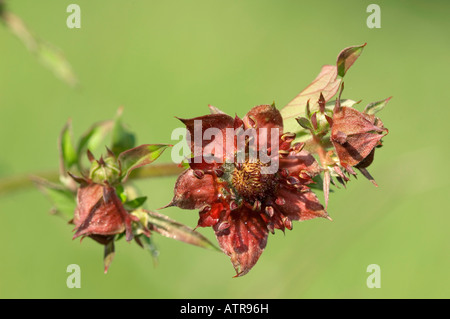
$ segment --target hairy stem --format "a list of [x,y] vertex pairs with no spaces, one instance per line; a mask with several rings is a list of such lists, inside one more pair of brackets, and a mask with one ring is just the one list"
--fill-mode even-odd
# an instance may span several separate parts
[[[39,177],[53,182],[57,182],[59,178],[59,173],[56,171],[39,172],[12,176],[0,179],[0,196],[9,194],[15,191],[27,189],[35,185],[32,180],[32,176],[39,176]],[[169,176],[175,176],[181,173],[184,169],[178,166],[178,164],[172,163],[161,163],[159,164],[154,164],[137,169],[130,175],[130,179],[138,179]]]
[[303,148],[313,154],[317,154],[319,158],[320,163],[323,168],[325,168],[327,163],[326,156],[327,158],[327,150],[330,146],[330,143],[326,143],[328,142],[322,140],[323,136],[319,134],[317,135],[312,132],[311,133],[312,138],[305,142],[305,147]]

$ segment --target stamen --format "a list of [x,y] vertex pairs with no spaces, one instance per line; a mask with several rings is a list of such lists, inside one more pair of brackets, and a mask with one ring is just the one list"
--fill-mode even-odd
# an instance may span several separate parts
[[194,170],[193,173],[193,175],[199,179],[202,179],[204,177],[205,173],[201,170]]
[[252,210],[255,211],[260,211],[261,209],[262,204],[261,203],[259,200],[255,200]]
[[280,206],[284,205],[285,203],[285,199],[281,197],[278,197],[275,201],[276,204]]
[[273,217],[274,213],[274,208],[271,206],[266,206],[265,208],[265,212],[269,217]]

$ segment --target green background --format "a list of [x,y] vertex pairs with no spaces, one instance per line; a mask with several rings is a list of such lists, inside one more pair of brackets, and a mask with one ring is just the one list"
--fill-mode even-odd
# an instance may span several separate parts
[[[366,25],[368,1],[166,1],[10,0],[9,9],[21,17],[35,34],[62,49],[77,75],[81,85],[75,90],[59,80],[32,55],[17,38],[0,26],[0,177],[57,169],[57,135],[67,119],[72,118],[76,138],[95,121],[112,118],[119,106],[124,105],[124,120],[138,136],[138,143],[170,143],[171,130],[182,125],[173,117],[193,117],[205,114],[210,103],[230,114],[244,115],[253,105],[275,103],[281,108],[315,78],[323,64],[333,64],[342,48],[367,42],[363,54],[346,75],[344,97],[362,101],[362,105],[394,96],[380,116],[390,131],[369,170],[381,186],[377,188],[362,177],[330,195],[329,212],[334,222],[323,219],[294,224],[294,230],[270,235],[266,249],[252,271],[242,278],[232,278],[234,271],[228,258],[223,254],[184,244],[155,234],[154,238],[160,251],[159,265],[154,267],[150,255],[134,244],[118,241],[115,259],[107,275],[103,274],[102,247],[91,240],[72,241],[72,227],[48,213],[50,202],[33,188],[0,197],[0,298],[449,298],[450,294],[448,143],[450,37],[450,3],[446,1],[377,1],[381,8],[381,29],[369,29]],[[176,176],[138,181],[141,192],[149,197],[149,208],[155,209],[169,203]],[[198,212],[168,208],[163,213],[192,227],[197,224]],[[66,7],[75,2],[81,6],[81,29],[68,29]],[[66,285],[68,264],[78,264],[81,268],[81,289],[69,289]],[[381,266],[381,288],[368,289],[366,283],[370,263]],[[212,229],[198,229],[215,243]],[[168,152],[158,162],[171,161]]]

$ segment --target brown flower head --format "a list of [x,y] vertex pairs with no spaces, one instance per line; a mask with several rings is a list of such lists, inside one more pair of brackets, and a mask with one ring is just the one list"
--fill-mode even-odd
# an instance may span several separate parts
[[71,175],[80,185],[77,191],[77,205],[74,214],[73,222],[75,226],[76,231],[73,237],[74,239],[81,236],[88,236],[102,243],[105,238],[112,238],[111,235],[119,234],[125,232],[127,241],[130,241],[133,237],[131,225],[131,215],[125,209],[113,186],[118,180],[120,173],[119,166],[111,152],[105,159],[101,158],[97,161],[93,159],[92,155],[88,152],[92,165],[89,178],[82,178]]
[[[296,134],[283,133],[283,121],[279,112],[274,106],[260,105],[251,109],[243,119],[237,117],[233,118],[211,107],[213,114],[190,119],[181,119],[193,139],[187,138],[194,156],[191,160],[190,167],[180,175],[175,185],[173,201],[167,206],[177,206],[184,209],[198,209],[200,217],[198,223],[200,227],[213,227],[216,237],[223,252],[229,256],[236,271],[236,276],[243,276],[255,265],[266,245],[269,231],[273,233],[275,229],[292,229],[292,220],[306,220],[318,217],[330,218],[316,196],[306,185],[313,182],[312,178],[319,173],[320,169],[313,156],[302,149],[302,144],[290,145]],[[211,136],[207,133],[209,128],[214,128],[216,133]],[[195,138],[196,133],[203,137],[200,141]],[[231,141],[229,131],[233,132]],[[250,155],[256,153],[256,158]]]
[[345,168],[350,174],[355,174],[353,167],[357,168],[367,177],[375,183],[373,179],[366,169],[372,162],[374,157],[375,147],[381,146],[381,139],[388,133],[388,129],[385,128],[381,120],[372,114],[363,113],[351,107],[341,107],[337,105],[334,111],[331,130],[331,139],[341,166]]

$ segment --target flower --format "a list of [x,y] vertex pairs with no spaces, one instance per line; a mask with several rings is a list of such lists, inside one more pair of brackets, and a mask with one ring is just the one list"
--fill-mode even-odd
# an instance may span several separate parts
[[79,177],[70,174],[75,181],[81,184],[78,189],[76,201],[77,203],[72,222],[75,226],[75,232],[73,239],[82,236],[89,236],[103,244],[105,237],[113,239],[113,235],[120,234],[125,232],[127,241],[131,241],[133,237],[132,229],[131,225],[132,217],[124,207],[120,198],[119,198],[113,185],[117,183],[120,172],[119,166],[112,152],[104,159],[94,160],[92,154],[88,153],[92,164],[89,178]]
[[127,240],[130,241],[133,237],[131,230],[131,217],[124,208],[113,187],[92,183],[88,183],[78,189],[77,196],[77,206],[74,215],[73,223],[75,224],[76,233],[73,237],[74,239],[80,236],[88,236],[95,235],[108,236],[123,233],[125,230]]
[[353,167],[357,168],[376,185],[376,184],[366,169],[372,162],[374,158],[375,147],[381,146],[381,139],[388,134],[388,129],[385,128],[381,120],[372,114],[367,114],[350,107],[340,107],[339,105],[335,108],[332,120],[331,135],[330,139],[335,149],[335,152],[339,159],[340,165],[346,169],[350,173],[354,175],[356,174],[352,168]]
[[[185,125],[190,136],[194,136],[193,140],[189,138],[191,150],[194,154],[188,169],[179,176],[174,189],[174,196],[169,206],[176,206],[185,209],[199,209],[198,227],[212,227],[223,252],[230,257],[237,276],[245,275],[255,265],[266,246],[269,231],[273,233],[275,229],[292,229],[292,221],[297,220],[301,221],[321,217],[330,219],[324,208],[307,185],[314,182],[312,178],[320,172],[320,168],[312,155],[302,149],[303,144],[291,144],[296,135],[291,133],[283,133],[283,121],[280,113],[273,105],[260,105],[251,109],[243,119],[232,117],[212,108],[213,114],[190,119],[180,119]],[[199,140],[195,135],[199,133],[203,137],[211,127],[216,132],[211,139],[203,138]],[[230,144],[227,134],[231,129],[234,134]],[[260,156],[265,149],[270,161]],[[199,120],[202,124],[200,131],[196,124]],[[255,132],[247,137],[241,133]],[[250,157],[252,153],[259,153],[255,158]],[[204,154],[214,150],[209,157]],[[275,163],[275,171],[269,171]],[[243,149],[238,145],[246,145]]]

